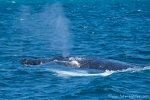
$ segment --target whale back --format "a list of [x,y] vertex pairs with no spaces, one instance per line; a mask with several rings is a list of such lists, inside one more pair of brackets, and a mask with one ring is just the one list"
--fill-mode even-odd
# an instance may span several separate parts
[[88,68],[93,69],[108,70],[121,70],[129,68],[131,68],[136,67],[134,65],[127,63],[115,60],[108,59],[96,58],[94,59],[85,59],[77,62],[81,63],[80,64],[80,68]]
[[134,65],[127,63],[115,60],[107,59],[99,58],[83,57],[82,58],[76,57],[67,57],[59,56],[54,58],[48,59],[25,59],[21,60],[21,63],[24,65],[37,65],[45,63],[52,62],[59,64],[60,64],[71,67],[82,68],[96,69],[103,70],[121,70],[129,68],[131,68],[135,67]]

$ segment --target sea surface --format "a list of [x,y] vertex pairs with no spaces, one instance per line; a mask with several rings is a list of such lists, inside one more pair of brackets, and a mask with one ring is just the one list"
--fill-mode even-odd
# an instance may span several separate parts
[[[0,0],[0,100],[150,100],[150,0],[59,0],[13,0],[15,1],[7,0]],[[62,55],[65,56],[88,57],[95,57],[118,60],[138,65],[140,68],[129,69],[121,71],[106,71],[102,73],[95,71],[89,74],[89,70],[70,68],[53,64],[45,64],[34,66],[25,66],[20,64],[20,59],[29,58],[37,59],[40,58],[49,58]]]

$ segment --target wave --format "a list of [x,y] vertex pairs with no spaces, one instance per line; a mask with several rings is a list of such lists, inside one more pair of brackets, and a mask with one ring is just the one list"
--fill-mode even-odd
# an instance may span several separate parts
[[50,70],[56,73],[56,75],[63,77],[69,77],[82,76],[107,76],[112,74],[113,73],[115,72],[113,71],[106,71],[102,73],[94,73],[96,74],[92,73],[87,73],[89,72],[85,70],[79,71],[81,70],[72,71],[58,70]]
[[119,73],[124,72],[122,73],[128,72],[133,73],[141,71],[150,70],[150,66],[149,66],[142,68],[129,68],[125,70],[119,71],[112,71],[106,70],[104,71],[92,69],[84,69],[70,68],[64,68],[64,65],[63,68],[59,66],[60,67],[54,68],[47,68],[44,70],[51,72],[53,72],[53,75],[55,75],[59,77],[67,78],[72,77],[90,77],[97,76],[106,77],[115,73]]

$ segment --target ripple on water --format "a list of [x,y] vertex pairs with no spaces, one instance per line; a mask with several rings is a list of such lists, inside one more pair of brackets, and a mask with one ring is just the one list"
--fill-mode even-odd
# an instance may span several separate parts
[[[56,66],[46,65],[32,67],[22,66],[18,61],[20,58],[48,58],[53,56],[62,55],[61,45],[58,46],[52,45],[53,41],[57,42],[61,39],[60,43],[71,44],[72,47],[68,54],[78,56],[90,56],[115,59],[143,65],[148,64],[150,60],[150,45],[150,32],[149,28],[150,24],[150,11],[149,0],[118,0],[98,0],[82,0],[78,1],[76,0],[66,1],[61,1],[63,10],[63,15],[59,16],[61,13],[56,14],[52,19],[51,15],[55,15],[55,12],[51,14],[50,7],[53,1],[29,0],[31,1],[19,0],[9,1],[6,3],[0,1],[0,90],[1,88],[0,97],[2,99],[20,99],[18,100],[27,99],[45,99],[49,100],[68,99],[81,99],[86,100],[90,99],[94,100],[105,99],[113,99],[121,94],[125,96],[134,95],[142,96],[149,95],[150,91],[149,86],[150,83],[149,66],[142,68],[129,69],[124,71],[112,72],[107,71],[103,73],[98,72],[94,73],[90,73],[86,70],[67,69]],[[60,18],[65,15],[70,21],[68,27],[71,37],[71,41],[66,42],[61,33],[66,32],[65,28],[65,24],[59,24],[61,21],[54,18]],[[133,99],[143,99],[141,98],[130,98]],[[56,25],[60,25],[59,27],[55,28]],[[129,98],[120,98],[123,99],[131,99]]]

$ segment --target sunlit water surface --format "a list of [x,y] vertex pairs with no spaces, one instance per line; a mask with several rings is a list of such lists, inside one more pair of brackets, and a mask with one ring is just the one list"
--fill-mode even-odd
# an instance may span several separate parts
[[[137,100],[150,99],[150,66],[149,68],[150,60],[150,4],[149,0],[111,0],[107,1],[103,0],[86,1],[82,0],[78,1],[69,1],[62,0],[59,2],[55,3],[55,1],[39,1],[32,0],[27,2],[22,0],[10,1],[2,1],[0,3],[0,99],[5,100],[9,99],[16,100],[87,100],[130,99]],[[63,66],[52,64],[46,64],[28,67],[20,64],[19,60],[23,58],[46,58],[58,56],[58,55],[69,56],[78,56],[76,57],[87,56],[114,59],[140,65],[143,67],[119,71],[107,71],[103,72],[95,70],[70,68]]]

